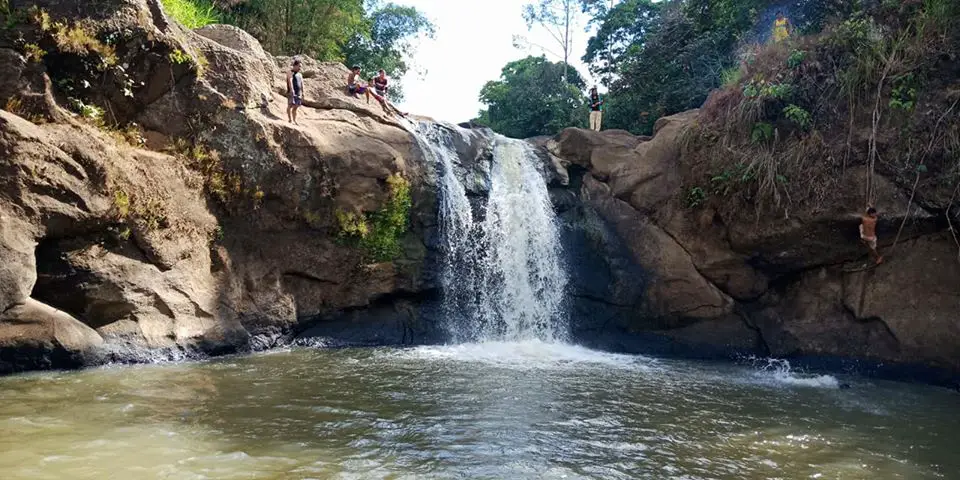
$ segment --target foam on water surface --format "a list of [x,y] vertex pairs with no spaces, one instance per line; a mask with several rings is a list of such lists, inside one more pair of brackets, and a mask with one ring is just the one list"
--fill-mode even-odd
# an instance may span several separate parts
[[439,346],[424,346],[401,350],[385,351],[381,354],[392,361],[413,361],[474,363],[489,367],[522,370],[542,369],[547,370],[599,367],[627,370],[639,370],[650,371],[657,368],[658,362],[648,357],[600,352],[579,346],[555,342],[547,342],[540,340],[529,340],[517,342],[500,342],[496,341]]

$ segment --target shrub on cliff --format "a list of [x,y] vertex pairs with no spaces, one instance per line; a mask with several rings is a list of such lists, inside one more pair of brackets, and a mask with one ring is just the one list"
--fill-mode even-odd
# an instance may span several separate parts
[[886,2],[875,10],[842,21],[818,35],[799,38],[785,44],[764,46],[742,62],[738,80],[713,93],[702,109],[701,124],[688,138],[692,171],[699,172],[699,182],[686,188],[712,192],[718,209],[736,209],[748,205],[759,211],[816,211],[828,207],[842,185],[845,174],[855,166],[868,169],[862,192],[865,204],[877,201],[871,180],[876,172],[893,179],[902,186],[919,188],[919,197],[933,208],[947,208],[960,184],[960,96],[960,71],[956,67],[960,51],[960,7],[953,0],[928,0],[904,3]]
[[736,64],[737,49],[743,45],[762,44],[768,40],[776,11],[783,10],[802,33],[817,32],[831,18],[848,16],[860,2],[837,0],[808,0],[801,2],[784,2],[780,0],[622,0],[609,9],[608,2],[597,0],[584,0],[598,28],[589,42],[583,60],[590,68],[592,74],[609,86],[608,107],[604,122],[610,128],[621,128],[640,134],[650,134],[657,118],[700,106],[713,88],[721,87],[723,71]]
[[401,239],[406,234],[409,223],[409,216],[412,203],[409,181],[399,174],[392,174],[387,179],[388,199],[377,211],[370,213],[360,213],[344,211],[336,211],[336,217],[340,230],[338,236],[342,241],[356,245],[361,249],[366,259],[375,262],[385,262],[395,260],[401,254]]
[[208,0],[161,0],[165,10],[168,15],[172,16],[175,20],[188,28],[195,29],[212,24],[221,23],[220,13],[214,4]]

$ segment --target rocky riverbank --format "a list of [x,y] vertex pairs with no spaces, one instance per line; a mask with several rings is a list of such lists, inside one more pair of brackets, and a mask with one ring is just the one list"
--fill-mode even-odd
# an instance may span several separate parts
[[[445,341],[438,310],[437,173],[411,123],[385,114],[379,106],[343,94],[344,66],[305,60],[306,102],[299,126],[287,123],[284,75],[289,59],[271,57],[250,35],[231,26],[211,26],[192,32],[169,20],[156,0],[111,0],[89,9],[43,0],[5,31],[0,56],[9,67],[0,74],[0,171],[0,372],[186,358],[271,348],[296,342],[335,345],[413,344]],[[960,264],[942,213],[933,208],[906,212],[908,191],[880,175],[881,247],[888,247],[901,218],[910,218],[896,253],[878,269],[854,271],[865,253],[857,243],[856,185],[839,190],[833,209],[751,221],[710,207],[690,208],[684,195],[696,165],[684,136],[700,117],[695,110],[661,120],[653,138],[569,129],[552,138],[535,139],[560,222],[571,281],[567,295],[574,339],[602,349],[715,357],[747,355],[815,358],[928,369],[932,381],[956,382],[960,366]],[[408,227],[391,239],[397,246],[390,259],[377,258],[349,235],[356,218],[372,218],[395,202],[397,178],[409,187]],[[491,132],[477,131],[453,145],[459,156],[458,173],[472,198],[483,198],[489,186]],[[66,45],[64,31],[85,41]]]

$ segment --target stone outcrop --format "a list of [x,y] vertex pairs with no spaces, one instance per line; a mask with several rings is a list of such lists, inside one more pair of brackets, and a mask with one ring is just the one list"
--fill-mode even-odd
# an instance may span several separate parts
[[[377,104],[351,98],[341,91],[346,67],[304,59],[307,107],[301,110],[299,126],[287,123],[285,81],[289,59],[276,59],[265,53],[256,40],[233,26],[211,26],[192,32],[167,19],[156,0],[113,0],[88,11],[58,2],[35,2],[53,18],[77,25],[97,39],[123,37],[114,49],[127,77],[98,91],[62,90],[66,77],[79,84],[90,73],[68,53],[56,51],[40,29],[22,24],[20,33],[51,49],[44,64],[30,63],[13,49],[0,50],[11,69],[2,74],[0,103],[47,96],[54,98],[53,114],[25,103],[19,115],[0,110],[0,313],[0,372],[32,368],[67,367],[109,361],[136,361],[265,348],[289,341],[297,332],[375,303],[382,306],[400,291],[408,301],[435,288],[425,267],[436,206],[430,177],[410,132]],[[393,262],[372,265],[358,248],[341,241],[337,212],[360,214],[378,210],[388,199],[387,178],[399,174],[411,184],[412,207],[410,231],[401,239],[403,253]],[[147,148],[117,140],[121,133],[99,128],[60,107],[74,94],[103,107],[106,123],[139,124]]]
[[[591,296],[592,306],[580,310],[583,314],[605,317],[580,321],[583,338],[628,350],[730,355],[745,354],[863,360],[891,368],[924,366],[935,368],[934,379],[940,382],[960,374],[960,316],[960,259],[954,237],[942,231],[945,222],[940,211],[906,210],[910,194],[880,174],[875,177],[879,210],[884,214],[878,232],[889,261],[877,268],[864,268],[866,252],[858,242],[859,204],[866,172],[862,166],[851,168],[825,210],[792,212],[785,218],[756,217],[747,222],[742,215],[684,204],[684,187],[691,177],[685,147],[685,131],[697,122],[697,110],[659,120],[652,140],[569,128],[549,141],[540,141],[576,181],[569,182],[578,199],[564,202],[584,207],[603,219],[638,269],[603,267],[605,281],[619,284],[634,281],[636,297],[625,299],[609,291]],[[595,229],[595,225],[579,220],[567,223],[568,230],[584,232]],[[895,251],[890,251],[902,219],[908,219]],[[593,234],[602,250],[615,248],[609,239]],[[581,264],[581,268],[596,270],[596,265]]]

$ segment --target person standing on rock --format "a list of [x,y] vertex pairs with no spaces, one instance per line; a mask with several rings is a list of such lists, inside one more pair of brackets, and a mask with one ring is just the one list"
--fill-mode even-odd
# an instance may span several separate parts
[[301,71],[301,64],[300,60],[294,60],[291,66],[291,70],[287,76],[287,83],[289,99],[287,112],[288,116],[288,121],[298,126],[297,119],[297,110],[302,105],[303,97],[303,79]]
[[602,105],[604,104],[604,100],[600,96],[597,91],[597,87],[593,86],[590,91],[590,118],[589,116],[590,129],[598,132],[601,130],[602,114]]
[[860,227],[860,233],[861,239],[867,246],[877,265],[883,263],[883,257],[877,252],[877,242],[876,227],[878,220],[878,215],[877,210],[873,207],[868,207],[866,214],[862,216]]
[[773,30],[773,39],[775,43],[780,43],[789,38],[793,29],[792,25],[789,20],[785,16],[782,11],[779,11],[775,20]]

